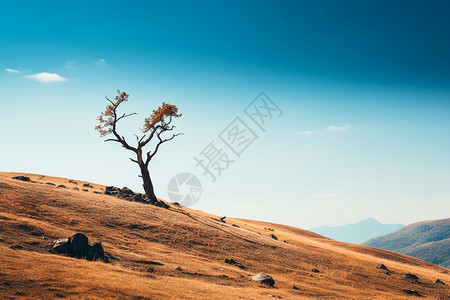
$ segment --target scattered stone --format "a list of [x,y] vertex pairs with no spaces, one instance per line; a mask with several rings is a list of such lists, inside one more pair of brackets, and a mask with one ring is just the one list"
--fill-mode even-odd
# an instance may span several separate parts
[[182,205],[178,202],[172,202],[173,205],[177,206],[181,206]]
[[409,295],[417,296],[421,297],[422,296],[418,291],[406,289],[403,289],[404,292]]
[[73,190],[75,190],[79,191],[79,188],[78,187],[74,187]]
[[179,266],[174,270],[178,271],[182,271],[182,268]]
[[106,187],[105,191],[105,195],[115,195],[119,194],[120,190],[119,188],[113,186],[109,186],[107,187]]
[[406,273],[404,274],[406,278],[414,280],[418,280],[419,279],[418,276],[417,276],[414,274],[408,273]]
[[274,231],[274,229],[270,228],[263,228],[266,230],[270,231]]
[[242,269],[245,269],[245,266],[240,263],[237,262],[233,259],[225,259],[225,263],[232,265],[234,265]]
[[58,185],[57,188],[68,188],[64,185]]
[[78,182],[77,182],[73,180],[69,180],[69,184],[70,183],[77,185],[78,185]]
[[12,245],[8,248],[15,250],[23,249],[24,248],[20,245]]
[[83,233],[77,233],[72,236],[68,238],[55,240],[49,244],[49,250],[51,253],[66,254],[71,257],[80,258],[84,258],[88,260],[93,261],[100,259],[107,263],[109,260],[105,253],[101,242],[94,242],[90,244],[88,243],[88,239]]
[[226,216],[220,218],[220,222],[226,223],[225,220]]
[[300,289],[296,286],[294,285],[291,287],[295,290],[299,290]]
[[389,271],[388,270],[385,274],[390,276],[391,275]]
[[112,186],[107,186],[104,193],[106,195],[115,196],[121,199],[153,205],[164,208],[169,208],[170,206],[164,202],[162,201],[151,201],[147,198],[145,194],[135,193],[130,189],[126,187],[122,188],[122,189]]
[[376,268],[377,269],[388,271],[390,270],[383,264],[378,264]]
[[12,177],[12,179],[20,180],[22,181],[29,182],[31,179],[29,177],[25,176],[14,176],[16,177]]
[[134,192],[130,189],[126,187],[123,187],[121,190],[123,194],[128,195],[134,195]]
[[93,186],[88,183],[86,183],[82,185],[84,186],[82,187],[93,188]]
[[253,276],[252,279],[252,280],[260,283],[261,284],[267,285],[269,286],[273,286],[275,283],[274,279],[270,276],[261,272],[261,273],[258,274]]
[[314,268],[310,270],[315,273],[319,273],[320,272],[317,268]]
[[276,239],[274,240],[278,240],[278,238],[273,234],[271,234],[271,238]]
[[439,279],[437,279],[434,281],[434,285],[435,284],[445,285],[445,283]]
[[45,183],[48,185],[55,186],[55,184],[50,182]]
[[92,193],[97,194],[104,194],[98,191],[95,191]]
[[68,251],[68,238],[64,239],[60,239],[56,240],[51,243],[51,247],[50,252],[60,254],[69,252]]
[[82,191],[86,192],[90,192],[89,191],[88,189],[82,189]]
[[286,240],[282,241],[287,244],[288,244],[290,243]]
[[234,227],[240,228],[238,225],[234,224],[231,225]]
[[139,260],[134,262],[139,263],[150,265],[152,265],[163,266],[164,264],[159,262],[153,261],[145,261]]
[[147,269],[147,272],[152,273],[154,273],[154,268],[150,267]]

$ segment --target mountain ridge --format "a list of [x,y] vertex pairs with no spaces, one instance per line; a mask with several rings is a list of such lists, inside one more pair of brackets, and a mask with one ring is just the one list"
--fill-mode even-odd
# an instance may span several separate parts
[[449,268],[450,266],[450,218],[445,219],[421,221],[411,224],[389,234],[371,239],[365,242],[364,245],[375,247],[400,253],[415,257]]
[[344,242],[360,244],[368,240],[377,236],[381,236],[399,229],[405,225],[401,224],[384,224],[378,221],[372,217],[355,223],[351,223],[339,226],[324,226],[316,227],[309,230],[330,238]]

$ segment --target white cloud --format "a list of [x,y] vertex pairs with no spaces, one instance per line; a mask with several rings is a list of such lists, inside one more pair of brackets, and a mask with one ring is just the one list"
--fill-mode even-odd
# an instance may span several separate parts
[[49,83],[56,82],[61,82],[68,81],[68,79],[61,76],[55,73],[52,73],[43,72],[35,74],[24,76],[27,78],[33,79],[39,82]]
[[6,68],[5,70],[10,73],[22,73],[19,71],[14,69]]
[[97,64],[99,65],[106,64],[106,63],[105,59],[101,58],[97,60],[96,63]]
[[347,124],[343,126],[339,126],[329,125],[327,126],[327,130],[334,131],[344,131],[350,128],[352,126],[348,124]]
[[306,131],[298,132],[295,134],[300,135],[311,135],[315,133],[314,131],[309,131],[310,130]]
[[313,197],[316,198],[331,198],[336,197],[336,194],[334,193],[316,193],[318,194],[314,194]]

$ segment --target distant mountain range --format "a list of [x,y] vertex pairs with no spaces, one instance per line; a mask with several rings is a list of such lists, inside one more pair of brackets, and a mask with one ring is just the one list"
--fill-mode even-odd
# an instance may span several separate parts
[[409,225],[389,234],[371,239],[364,243],[364,245],[393,251],[415,257],[450,269],[450,218],[446,219],[420,222]]
[[345,242],[351,243],[360,244],[366,241],[375,237],[387,234],[393,232],[398,229],[405,226],[401,224],[383,224],[373,218],[369,218],[369,219],[358,222],[354,224],[348,224],[341,226],[332,227],[328,226],[323,226],[311,229],[311,231],[329,238],[340,241]]

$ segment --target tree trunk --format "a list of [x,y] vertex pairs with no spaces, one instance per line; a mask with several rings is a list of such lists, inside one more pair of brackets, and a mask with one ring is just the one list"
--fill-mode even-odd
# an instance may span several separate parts
[[154,204],[158,202],[158,201],[155,195],[153,186],[148,169],[148,167],[143,163],[142,163],[138,165],[140,165],[142,180],[143,178],[143,187],[147,197],[153,205]]

